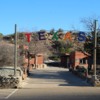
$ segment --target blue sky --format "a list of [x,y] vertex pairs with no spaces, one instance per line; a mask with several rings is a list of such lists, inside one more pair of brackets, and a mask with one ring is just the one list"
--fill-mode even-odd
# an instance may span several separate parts
[[17,24],[18,28],[18,31],[37,31],[41,29],[49,30],[53,28],[57,30],[57,29],[61,28],[65,30],[73,30],[71,29],[85,30],[84,26],[83,25],[80,21],[81,19],[86,17],[90,17],[94,15],[96,16],[100,16],[99,6],[100,4],[100,0],[0,0],[0,32],[4,34],[9,34],[14,32],[14,24]]

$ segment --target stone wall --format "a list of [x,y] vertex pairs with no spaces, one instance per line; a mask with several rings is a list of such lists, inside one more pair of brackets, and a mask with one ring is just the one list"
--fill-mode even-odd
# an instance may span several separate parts
[[0,88],[17,88],[19,85],[20,79],[17,77],[11,76],[7,77],[3,76],[0,76]]
[[8,66],[10,67],[5,66],[4,67],[0,67],[0,88],[14,88],[21,87],[22,78],[23,74],[23,71],[19,68],[20,67],[16,68],[16,78],[14,75],[14,67]]

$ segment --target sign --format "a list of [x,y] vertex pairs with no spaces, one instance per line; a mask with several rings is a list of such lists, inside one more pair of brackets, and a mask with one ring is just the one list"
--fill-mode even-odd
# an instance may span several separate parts
[[79,42],[83,42],[86,41],[86,37],[84,32],[79,32],[78,35],[78,40]]
[[[79,42],[83,42],[86,41],[86,36],[84,32],[80,32],[78,33],[77,34],[78,38],[77,38]],[[72,41],[72,32],[68,32],[63,36],[62,40],[66,41],[67,40]],[[49,38],[50,37],[46,36],[45,32],[38,32],[39,38],[39,40],[45,40]],[[57,40],[59,39],[58,34],[58,32],[54,32],[56,33],[53,33],[53,35],[51,39],[54,40],[58,41]],[[28,42],[32,41],[31,40],[31,33],[27,33],[25,34]]]
[[39,40],[46,40],[45,36],[45,32],[38,32],[39,38]]
[[31,40],[31,33],[27,33],[25,34],[28,42],[32,41]]
[[64,37],[65,42],[67,40],[68,40],[72,41],[71,32],[67,32]]

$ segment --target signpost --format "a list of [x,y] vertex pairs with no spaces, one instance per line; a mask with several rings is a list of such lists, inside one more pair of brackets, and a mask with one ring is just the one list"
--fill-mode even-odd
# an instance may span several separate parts
[[15,23],[15,44],[14,55],[15,53],[14,58],[14,76],[16,76],[16,72],[17,64],[17,25]]
[[95,20],[94,23],[94,45],[93,58],[93,63],[94,75],[93,74],[94,86],[96,81],[97,80],[96,69],[96,64],[97,66],[96,62],[96,58],[97,46],[97,20]]

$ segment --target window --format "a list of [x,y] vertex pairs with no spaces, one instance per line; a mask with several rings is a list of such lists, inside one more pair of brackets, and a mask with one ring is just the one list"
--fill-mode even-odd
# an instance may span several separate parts
[[86,59],[84,57],[83,62],[83,64],[86,64]]
[[80,64],[84,63],[83,62],[81,58],[80,60]]
[[82,59],[80,59],[80,64],[86,64],[86,59],[84,58]]

